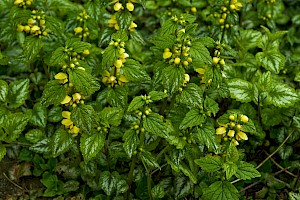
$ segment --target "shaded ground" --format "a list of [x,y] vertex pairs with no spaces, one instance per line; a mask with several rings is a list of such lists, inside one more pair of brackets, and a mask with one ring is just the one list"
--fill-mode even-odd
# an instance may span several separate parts
[[11,200],[18,199],[18,197],[24,197],[21,199],[35,199],[34,196],[39,196],[38,193],[42,190],[42,186],[39,180],[31,175],[30,167],[31,169],[31,164],[26,162],[20,163],[19,162],[6,159],[3,159],[0,163],[0,200]]

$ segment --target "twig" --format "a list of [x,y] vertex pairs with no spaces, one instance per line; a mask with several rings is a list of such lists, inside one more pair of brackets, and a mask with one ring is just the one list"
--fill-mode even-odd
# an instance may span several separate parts
[[19,189],[24,190],[22,187],[17,184],[7,177],[7,175],[3,172],[4,177],[12,184],[19,188]]
[[[279,164],[272,158],[269,159],[276,165],[276,166],[282,170],[283,170],[288,174],[294,177],[296,177],[298,176],[289,171],[285,168],[283,167]],[[269,155],[265,150],[264,152],[269,156]]]
[[[277,153],[280,148],[284,145],[294,132],[294,131],[295,130],[291,131],[284,141],[279,145],[277,149],[264,160],[254,169],[258,169],[267,161],[276,153]],[[241,180],[242,179],[237,179],[231,182],[233,184]]]

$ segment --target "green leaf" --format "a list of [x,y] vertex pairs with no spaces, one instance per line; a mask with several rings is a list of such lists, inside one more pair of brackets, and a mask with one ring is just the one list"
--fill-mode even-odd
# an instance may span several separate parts
[[18,112],[19,113],[8,114],[3,124],[3,128],[6,135],[7,135],[4,141],[9,142],[9,143],[15,141],[23,131],[29,120],[29,116],[25,114]]
[[58,64],[59,64],[64,61],[66,55],[67,57],[67,55],[64,51],[64,47],[60,47],[58,48],[53,52],[51,57],[50,60],[51,65],[54,66]]
[[192,171],[188,168],[186,164],[183,163],[179,165],[180,170],[187,176],[188,176],[193,183],[194,184],[198,183],[197,182],[197,178]]
[[118,86],[113,87],[115,88],[109,88],[107,94],[107,100],[110,105],[114,107],[125,107],[127,104],[127,99],[128,91],[126,87]]
[[146,151],[143,151],[139,153],[139,156],[142,161],[148,166],[152,168],[160,168],[158,163],[157,162],[155,158],[150,152]]
[[281,69],[283,69],[285,62],[285,56],[283,55],[278,51],[276,50],[272,50],[274,51],[260,52],[256,54],[256,59],[259,65],[263,66],[265,69],[277,74],[279,73]]
[[212,149],[215,152],[217,152],[218,146],[217,144],[215,131],[214,126],[210,123],[206,123],[200,128],[198,128],[196,133],[198,138],[200,142],[200,143],[205,144],[208,149]]
[[178,26],[172,19],[168,19],[162,26],[159,32],[159,35],[169,35],[175,32],[178,27]]
[[92,106],[88,105],[80,105],[76,107],[71,111],[71,119],[74,123],[74,125],[78,127],[85,133],[87,133],[91,131],[94,119],[95,113],[95,112]]
[[136,98],[135,96],[129,105],[128,108],[128,112],[131,112],[137,110],[142,107],[144,106],[145,102],[142,98],[141,96],[137,96]]
[[13,108],[17,108],[18,107],[25,103],[25,100],[27,100],[29,92],[29,79],[25,79],[23,80],[19,80],[12,82],[9,86],[8,97],[8,101]]
[[256,84],[259,89],[263,92],[267,92],[271,90],[273,86],[271,74],[271,72],[267,71],[269,72],[264,73],[261,75],[260,76],[257,84]]
[[285,84],[280,83],[276,83],[268,94],[267,98],[267,102],[274,105],[278,107],[287,107],[291,106],[298,101],[299,101],[299,97],[293,88]]
[[280,157],[284,160],[290,157],[293,153],[293,147],[288,145],[283,145],[279,150],[278,152]]
[[192,41],[192,46],[190,48],[190,54],[193,60],[193,62],[202,63],[200,64],[212,63],[212,59],[210,55],[210,53],[207,48],[203,45],[201,41],[194,41],[193,43]]
[[37,37],[33,36],[27,36],[24,42],[23,49],[23,53],[20,58],[26,61],[26,62],[30,62],[34,60],[40,52],[43,46],[43,43],[41,39]]
[[236,78],[234,79],[228,80],[228,83],[230,94],[232,98],[242,102],[249,102],[253,100],[254,98],[253,90],[253,86],[250,82],[240,79]]
[[239,195],[238,191],[230,182],[226,181],[217,181],[212,184],[207,188],[204,190],[203,199],[206,200],[239,200]]
[[152,197],[155,199],[160,199],[164,197],[165,196],[165,192],[163,186],[162,187],[159,183],[158,185],[156,185],[151,189]]
[[111,37],[112,37],[112,39],[116,40],[120,40],[124,42],[126,42],[128,40],[128,36],[126,30],[120,30],[118,31],[114,33],[113,33]]
[[164,69],[163,68],[162,75],[163,79],[162,79],[164,87],[167,89],[167,93],[172,94],[177,91],[182,84],[184,80],[184,74],[185,72],[183,68],[182,67],[172,66],[173,65],[169,66]]
[[6,147],[0,143],[0,161],[3,159],[6,154]]
[[183,120],[180,125],[179,129],[184,129],[189,128],[200,125],[204,122],[206,116],[197,109],[193,109],[188,112]]
[[183,104],[190,106],[194,106],[200,108],[202,107],[203,97],[202,98],[203,92],[200,87],[193,83],[188,83],[186,87],[184,87],[182,92],[180,94],[176,96],[176,101]]
[[65,45],[67,49],[68,48],[73,48],[73,52],[74,51],[78,53],[80,53],[84,51],[85,50],[90,49],[91,45],[90,43],[81,41],[79,38],[71,38],[67,40]]
[[224,163],[223,166],[222,166],[225,172],[226,178],[228,180],[236,173],[238,168],[236,164],[232,162],[229,161],[229,162]]
[[51,108],[48,113],[48,117],[47,118],[49,122],[58,122],[62,120],[62,108],[58,106],[55,106]]
[[117,12],[116,17],[116,19],[120,28],[120,29],[124,29],[126,30],[128,29],[130,25],[132,20],[132,16],[130,12],[129,11],[125,9],[126,10],[120,11],[122,12]]
[[235,175],[236,177],[243,180],[252,179],[258,177],[262,176],[261,175],[255,168],[252,164],[242,161],[240,161],[238,165],[237,164],[238,168]]
[[261,114],[262,122],[265,126],[274,126],[279,124],[282,120],[282,115],[281,110],[277,109],[274,107],[270,108],[265,108],[261,110]]
[[222,167],[222,163],[220,158],[216,156],[214,156],[206,155],[206,156],[199,159],[196,159],[195,162],[198,165],[204,170],[208,172],[215,172],[221,169]]
[[100,113],[100,118],[105,121],[109,124],[115,126],[119,126],[121,123],[124,113],[123,109],[119,107],[105,107]]
[[69,150],[74,141],[72,135],[64,129],[62,128],[61,128],[57,130],[51,138],[50,142],[50,146],[52,154],[52,156],[56,157],[64,153]]
[[289,192],[289,200],[299,200],[300,198],[300,193]]
[[82,154],[85,161],[86,162],[87,162],[93,158],[101,151],[104,146],[105,142],[105,135],[101,132],[92,132],[92,134],[91,135],[85,134],[82,135],[80,139],[80,149]]
[[117,60],[119,55],[118,50],[115,46],[111,45],[110,45],[104,50],[103,54],[102,63],[103,68],[105,69],[109,69],[109,67],[113,65],[116,60]]
[[32,129],[26,133],[25,136],[26,140],[27,140],[32,143],[36,143],[43,139],[44,139],[45,135],[43,131],[39,129]]
[[167,136],[167,127],[165,123],[163,121],[163,117],[160,115],[156,113],[150,113],[150,114],[146,116],[147,117],[143,119],[143,126],[145,129],[147,131],[155,135],[166,138]]
[[[172,35],[165,35],[163,36],[158,36],[151,38],[150,37],[150,41],[158,47],[162,49],[168,48],[171,49],[175,43],[176,41],[176,37]],[[162,57],[163,53],[163,51],[161,55]]]
[[254,134],[256,133],[256,129],[254,124],[252,120],[250,118],[248,122],[243,124],[242,127],[242,131],[245,132]]
[[167,94],[163,92],[157,91],[151,91],[149,94],[151,100],[154,101],[158,101],[167,97]]
[[43,105],[46,106],[46,107],[52,104],[56,105],[60,105],[60,102],[64,99],[67,94],[67,89],[56,80],[52,80],[48,82],[44,89],[43,94],[40,101],[42,106]]
[[143,69],[142,65],[137,61],[131,59],[127,59],[123,67],[122,68],[124,72],[125,77],[130,81],[135,82],[141,82],[150,80],[150,78],[148,74],[146,73],[145,69]]
[[219,110],[219,106],[217,102],[211,98],[209,98],[208,95],[205,99],[204,104],[204,108],[208,111],[206,112],[212,113],[215,117],[216,115]]
[[77,91],[81,94],[87,96],[92,94],[96,91],[100,89],[100,85],[96,79],[95,77],[83,70],[79,69],[75,68],[77,69],[71,70],[69,72],[69,77],[71,84],[72,82],[74,86]]
[[35,104],[33,108],[31,117],[30,122],[32,124],[36,126],[38,126],[44,128],[46,127],[47,121],[47,111],[46,107],[42,106],[40,103],[36,103],[38,104]]
[[109,171],[105,171],[101,173],[99,181],[100,186],[103,191],[104,191],[106,195],[111,196],[115,193],[116,193],[116,195],[124,193],[128,190],[128,186],[126,181],[122,179],[118,172],[115,171],[111,173]]
[[129,129],[131,130],[128,130],[124,133],[123,138],[124,144],[123,142],[123,147],[125,151],[128,155],[130,157],[132,157],[133,152],[136,150],[139,144],[139,139],[138,135],[135,130]]
[[1,80],[0,81],[0,101],[5,102],[6,102],[7,97],[8,95],[9,87],[7,83],[5,81]]
[[252,49],[250,48],[255,48],[257,45],[257,43],[261,36],[262,35],[260,31],[253,30],[249,29],[251,30],[240,30],[239,36],[236,38],[238,46],[241,48],[245,50]]

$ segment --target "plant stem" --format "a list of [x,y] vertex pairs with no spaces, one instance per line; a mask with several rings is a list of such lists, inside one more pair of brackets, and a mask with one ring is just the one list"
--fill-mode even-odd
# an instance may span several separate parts
[[151,191],[151,173],[149,170],[147,173],[147,184],[148,192],[150,200],[152,200],[153,199]]
[[137,156],[135,154],[132,158],[132,161],[130,166],[130,170],[128,174],[128,188],[129,186],[127,194],[127,199],[129,199],[129,197],[131,189],[133,178],[133,174],[136,162],[136,160]]

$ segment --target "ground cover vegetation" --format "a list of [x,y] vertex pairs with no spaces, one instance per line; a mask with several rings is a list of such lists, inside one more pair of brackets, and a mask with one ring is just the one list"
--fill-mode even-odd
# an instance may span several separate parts
[[300,66],[300,2],[296,0],[0,0],[0,161],[0,196],[4,199],[68,199],[72,200],[87,199],[93,200],[158,199],[193,199],[226,200],[251,199],[300,199],[300,105]]

